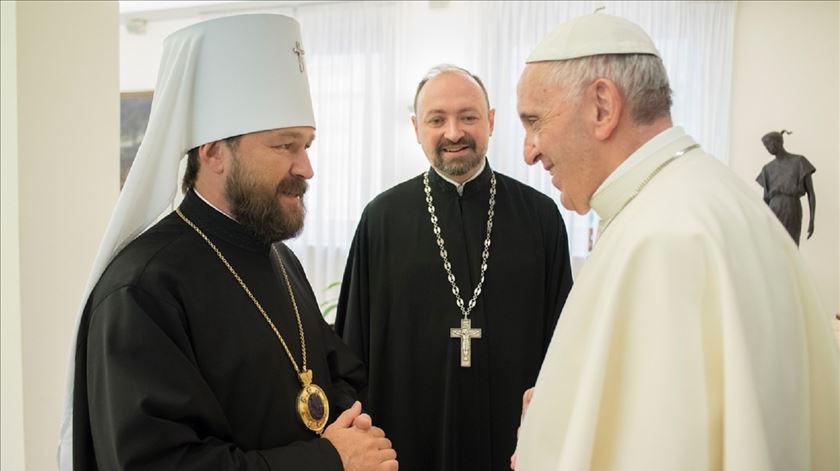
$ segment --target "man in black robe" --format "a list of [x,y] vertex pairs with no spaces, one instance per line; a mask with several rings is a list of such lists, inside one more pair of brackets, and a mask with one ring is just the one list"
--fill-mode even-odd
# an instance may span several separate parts
[[[193,118],[207,115],[211,120],[190,129],[192,144],[183,183],[185,198],[178,208],[131,242],[113,258],[95,286],[83,310],[76,344],[72,426],[72,469],[80,470],[397,470],[396,456],[382,430],[373,426],[356,401],[357,390],[365,385],[364,366],[324,321],[302,267],[295,255],[281,242],[302,230],[304,211],[302,199],[313,172],[306,152],[314,137],[314,123],[302,63],[292,54],[300,39],[295,20],[277,15],[251,15],[218,19],[181,30],[167,45],[167,50],[203,54],[196,64],[169,70],[159,95],[166,113],[151,116],[149,139],[160,139],[158,132],[179,135],[170,118],[182,109],[173,103],[186,98]],[[237,90],[192,83],[195,78],[217,67],[235,67],[237,74],[261,76],[268,61],[287,61],[276,76],[282,81],[259,85],[246,82]],[[224,98],[248,102],[242,112],[209,113]],[[256,45],[269,50],[268,56],[239,57],[235,42],[244,47]],[[292,92],[299,101],[301,91],[307,95],[296,107],[275,109],[276,102]],[[141,151],[135,164],[149,171],[153,157]],[[167,95],[173,79],[179,94]],[[195,97],[215,100],[210,104],[192,101]],[[285,85],[289,91],[263,90]],[[221,42],[230,48],[213,52]],[[259,108],[265,99],[271,106]]]
[[[559,315],[572,284],[567,237],[563,221],[553,200],[512,178],[493,172],[485,157],[494,114],[479,78],[455,66],[438,66],[419,83],[413,120],[417,137],[433,167],[428,172],[389,189],[374,199],[365,209],[355,235],[342,284],[336,324],[338,332],[368,367],[368,386],[362,402],[377,424],[387,430],[404,471],[510,470],[510,456],[514,452],[522,394],[533,385]],[[430,206],[434,208],[440,241],[431,220]],[[462,309],[453,294],[453,280],[461,299]],[[441,249],[445,251],[451,277],[445,267]]]

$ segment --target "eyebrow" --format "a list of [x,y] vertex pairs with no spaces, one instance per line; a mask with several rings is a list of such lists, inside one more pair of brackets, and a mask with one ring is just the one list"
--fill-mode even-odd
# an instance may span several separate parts
[[285,137],[302,138],[304,137],[302,133],[297,131],[276,131],[274,134],[275,137]]
[[[466,107],[468,108],[464,108],[457,110],[457,113],[472,112],[480,112],[479,108],[477,107]],[[442,109],[429,109],[431,110],[424,111],[422,115],[426,115],[438,113],[446,113],[446,111]]]
[[[278,130],[273,133],[273,137],[278,138],[286,137],[295,139],[299,139],[303,140],[307,137],[302,133],[298,131]],[[307,141],[308,143],[312,143],[316,137],[314,132]]]

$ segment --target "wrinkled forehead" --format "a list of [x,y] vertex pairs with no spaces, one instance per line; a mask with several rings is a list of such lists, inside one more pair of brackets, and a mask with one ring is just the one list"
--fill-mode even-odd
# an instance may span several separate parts
[[550,100],[557,93],[556,86],[551,86],[548,79],[547,81],[550,66],[550,62],[537,62],[527,64],[520,77],[517,87],[517,95],[519,103],[526,102],[530,102],[534,104]]
[[551,62],[546,61],[544,62],[535,62],[526,64],[520,77],[517,88],[520,93],[525,92],[544,91],[546,88],[546,81],[549,71]]

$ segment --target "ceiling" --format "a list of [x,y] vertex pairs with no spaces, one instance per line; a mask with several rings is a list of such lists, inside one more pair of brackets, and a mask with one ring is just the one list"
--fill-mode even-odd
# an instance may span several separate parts
[[333,1],[329,2],[321,1],[240,1],[225,0],[207,1],[170,1],[157,0],[153,1],[119,1],[120,23],[129,23],[136,20],[145,21],[166,20],[187,17],[198,17],[211,14],[282,7],[292,7],[304,4],[327,3],[336,3]]

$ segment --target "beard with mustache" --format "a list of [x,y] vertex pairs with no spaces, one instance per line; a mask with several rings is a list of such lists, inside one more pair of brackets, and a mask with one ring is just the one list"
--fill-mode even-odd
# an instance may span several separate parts
[[[303,203],[303,195],[307,190],[308,184],[304,178],[290,175],[282,179],[274,189],[268,188],[245,170],[238,153],[234,152],[234,158],[230,173],[226,179],[224,193],[230,205],[232,214],[236,221],[248,228],[264,243],[271,243],[292,238],[298,235],[303,229],[305,214],[305,207]],[[285,208],[279,199],[282,194],[300,196],[299,204],[292,208]]]
[[[464,135],[459,141],[454,142],[446,138],[441,138],[436,147],[436,151],[434,157],[434,167],[444,174],[451,176],[461,176],[468,173],[480,165],[484,157],[483,152],[478,152],[476,146],[475,140],[468,135]],[[452,157],[449,161],[445,161],[443,156],[444,148],[451,146],[465,146],[472,150],[472,152],[462,157]]]

